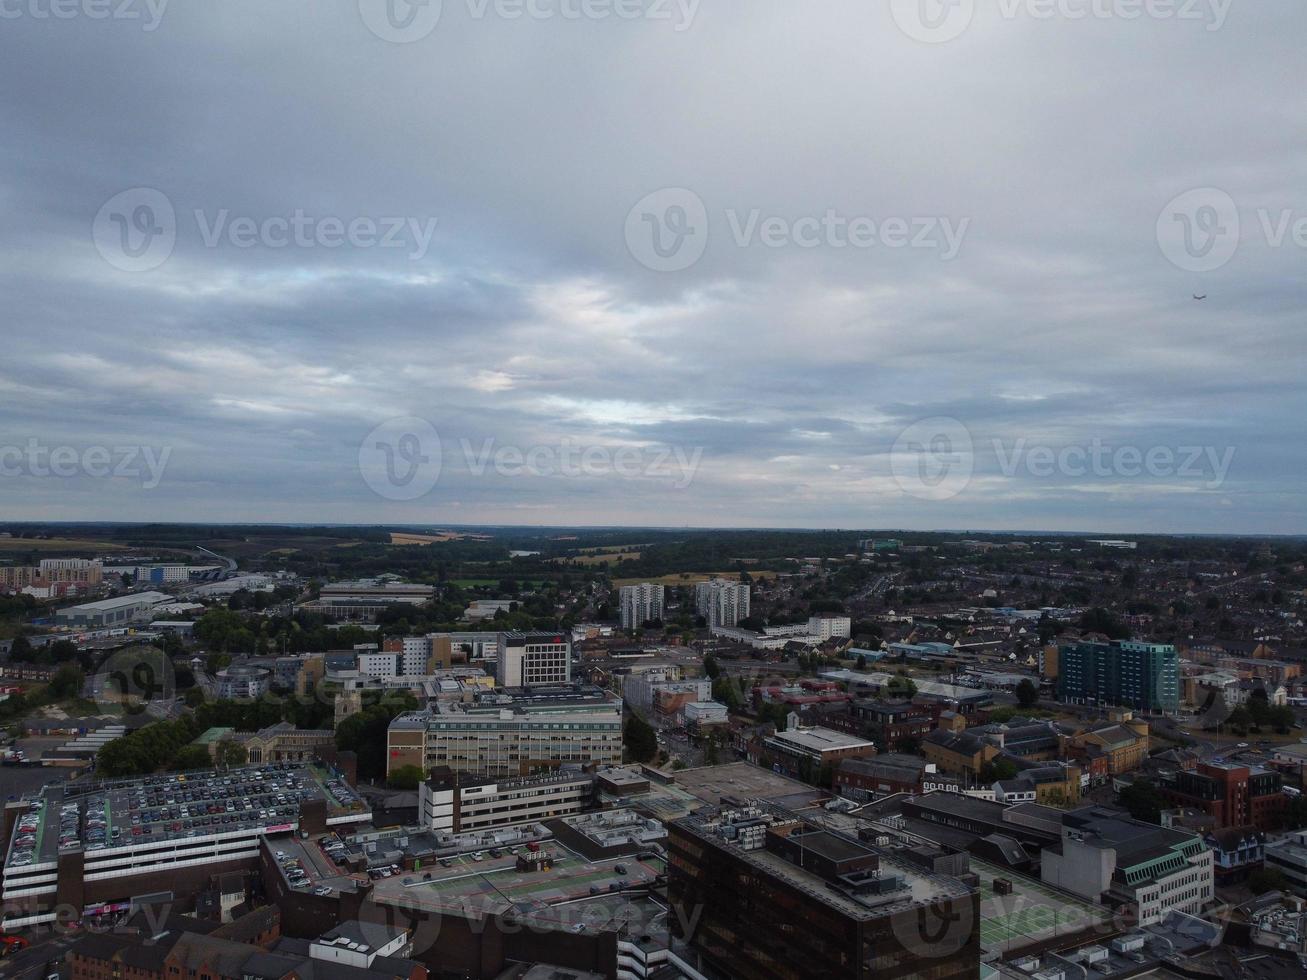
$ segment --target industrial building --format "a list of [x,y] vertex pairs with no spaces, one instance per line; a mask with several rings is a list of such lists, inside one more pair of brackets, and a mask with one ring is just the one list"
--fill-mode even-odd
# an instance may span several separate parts
[[322,587],[316,600],[305,604],[303,608],[343,621],[373,622],[380,611],[398,604],[421,605],[431,601],[435,593],[434,586],[377,580],[362,580],[327,584]]
[[93,629],[117,626],[126,626],[149,621],[156,606],[169,601],[172,597],[162,593],[151,591],[120,596],[64,608],[55,612],[55,621],[57,626],[76,629]]

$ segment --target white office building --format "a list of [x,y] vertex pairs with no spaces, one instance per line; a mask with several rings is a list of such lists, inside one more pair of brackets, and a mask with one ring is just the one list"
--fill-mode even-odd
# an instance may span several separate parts
[[721,579],[715,579],[695,585],[696,607],[699,615],[704,617],[709,627],[733,627],[750,615],[750,588],[748,584]]
[[635,629],[650,621],[663,619],[665,592],[664,586],[660,584],[642,583],[637,585],[623,586],[620,590],[621,625],[625,629]]
[[579,771],[563,771],[546,775],[504,779],[454,774],[436,775],[420,786],[420,812],[423,825],[436,832],[461,833],[539,821],[581,812],[593,803],[595,792],[595,776]]
[[571,684],[571,641],[569,635],[548,633],[507,632],[499,634],[499,657],[496,667],[496,679],[501,686],[512,688]]

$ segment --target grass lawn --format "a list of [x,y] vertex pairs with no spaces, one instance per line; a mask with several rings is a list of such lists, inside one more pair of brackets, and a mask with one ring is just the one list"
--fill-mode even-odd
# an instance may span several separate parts
[[0,552],[51,551],[83,551],[96,553],[128,550],[127,546],[102,540],[90,539],[56,538],[43,539],[23,538],[0,538]]

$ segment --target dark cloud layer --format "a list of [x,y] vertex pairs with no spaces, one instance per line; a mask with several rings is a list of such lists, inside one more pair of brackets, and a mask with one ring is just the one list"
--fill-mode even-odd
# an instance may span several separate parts
[[[445,0],[439,25],[419,41],[389,44],[369,30],[357,4],[171,1],[154,28],[120,18],[42,17],[49,0],[15,0],[0,23],[0,323],[0,448],[146,447],[169,454],[162,479],[75,471],[61,477],[0,454],[0,516],[12,519],[161,519],[1038,528],[1137,531],[1307,532],[1304,358],[1306,245],[1293,231],[1307,216],[1300,47],[1307,14],[1298,0],[1233,0],[1218,19],[1030,16],[1023,4],[981,5],[969,30],[947,44],[920,43],[898,28],[889,2],[700,2],[687,26],[655,19],[505,18],[471,0]],[[1158,243],[1159,216],[1180,193],[1216,187],[1238,204],[1240,247],[1217,268],[1195,272]],[[626,235],[633,205],[665,187],[692,191],[708,217],[702,258],[678,272],[647,268]],[[426,418],[439,433],[440,480],[417,500],[373,488],[360,466],[370,432],[397,417]],[[105,202],[137,187],[158,190],[175,210],[175,244],[161,265],[133,273],[102,255]],[[905,429],[939,417],[963,426],[971,478],[940,500],[914,490],[894,466]],[[258,226],[299,216],[393,229],[397,247],[284,243]],[[1082,469],[1076,461],[1096,446],[1178,453],[1195,446],[1217,464]],[[866,248],[802,237],[825,217],[873,220],[880,236]],[[889,245],[894,218],[923,231],[923,248]],[[944,258],[940,228],[963,230],[954,257]],[[758,229],[771,218],[790,236],[773,247]],[[564,473],[567,454],[588,449],[593,466]],[[537,449],[534,468],[511,462]],[[615,465],[623,447],[641,462]]]

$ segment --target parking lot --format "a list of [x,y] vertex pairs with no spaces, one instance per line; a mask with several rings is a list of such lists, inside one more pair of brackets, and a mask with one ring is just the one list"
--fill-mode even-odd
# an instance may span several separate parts
[[110,848],[261,828],[289,827],[298,820],[301,802],[325,797],[334,809],[363,807],[356,793],[331,773],[318,767],[283,763],[221,771],[167,774],[97,783],[76,782],[48,789],[16,828],[8,864],[18,867],[55,858],[59,850],[80,844],[88,853]]

